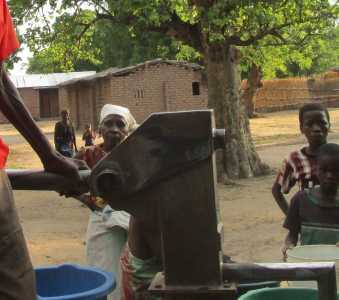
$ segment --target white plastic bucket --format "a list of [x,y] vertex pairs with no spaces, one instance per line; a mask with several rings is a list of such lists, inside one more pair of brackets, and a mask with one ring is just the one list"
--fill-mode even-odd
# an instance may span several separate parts
[[[313,262],[335,262],[336,266],[336,270],[337,286],[339,286],[339,248],[335,245],[305,245],[303,246],[297,246],[287,251],[287,262],[291,263],[304,262],[302,263]],[[289,282],[289,285],[296,287],[308,287],[317,288],[317,283],[314,281],[296,281],[292,282]]]

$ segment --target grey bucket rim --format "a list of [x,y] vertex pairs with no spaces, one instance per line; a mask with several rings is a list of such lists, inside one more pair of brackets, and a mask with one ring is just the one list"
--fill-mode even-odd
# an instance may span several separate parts
[[263,288],[249,291],[246,293],[242,295],[237,299],[240,300],[245,300],[250,296],[255,295],[263,291],[265,291],[288,290],[309,291],[319,291],[315,288],[304,288],[298,287],[286,288],[278,287],[274,288],[266,287],[268,288]]
[[[287,256],[297,260],[304,261],[308,261],[313,262],[317,261],[318,262],[327,262],[338,261],[339,259],[339,247],[335,245],[331,244],[316,244],[314,245],[299,245],[291,249],[287,250]],[[298,257],[294,255],[293,254],[293,250],[296,250],[304,248],[307,246],[307,248],[315,248],[313,249],[324,247],[329,247],[335,249],[335,247],[338,248],[338,257],[328,258],[322,258],[318,260],[316,260],[313,258]]]

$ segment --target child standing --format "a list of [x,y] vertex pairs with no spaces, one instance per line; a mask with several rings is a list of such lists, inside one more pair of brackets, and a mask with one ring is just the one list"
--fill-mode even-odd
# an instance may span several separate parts
[[311,189],[298,192],[292,199],[290,207],[285,221],[283,225],[289,231],[286,237],[283,252],[285,257],[287,249],[295,246],[299,240],[301,245],[320,244],[336,244],[339,240],[339,195],[338,191],[339,185],[339,145],[330,143],[324,145],[319,148],[317,156],[317,162],[316,173],[319,179],[320,185]]
[[90,124],[86,124],[85,126],[85,130],[81,139],[85,141],[85,147],[88,146],[92,146],[94,145],[94,141],[96,137],[95,133],[92,129]]
[[272,193],[277,203],[285,215],[287,215],[288,209],[288,203],[283,194],[288,194],[292,187],[298,182],[299,190],[302,190],[313,187],[319,183],[318,179],[315,173],[316,165],[316,153],[320,146],[327,143],[327,137],[330,126],[330,119],[328,110],[321,105],[316,103],[309,103],[301,107],[299,111],[299,117],[300,131],[307,138],[308,145],[299,150],[293,152],[283,161],[283,165],[277,176],[276,180],[272,188]]

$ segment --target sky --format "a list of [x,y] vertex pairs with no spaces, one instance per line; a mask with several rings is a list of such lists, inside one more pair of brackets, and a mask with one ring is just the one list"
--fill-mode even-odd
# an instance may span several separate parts
[[20,52],[19,56],[21,59],[22,60],[14,64],[14,68],[11,70],[10,71],[11,74],[16,75],[21,75],[26,73],[27,65],[28,61],[28,57],[32,56],[29,50],[25,44],[22,44],[23,50]]
[[[10,74],[17,75],[21,75],[26,73],[27,66],[28,62],[28,57],[32,57],[32,54],[25,43],[23,43],[20,45],[22,49],[18,54],[18,57],[22,59],[17,63],[14,64],[14,67],[11,71],[10,69]],[[18,27],[17,30],[19,30],[20,34],[24,34],[27,28],[27,25],[23,24],[23,25]]]
[[[14,64],[14,68],[9,73],[19,75],[27,73],[26,72],[26,71],[28,63],[28,58],[33,56],[27,46],[23,43],[24,44],[21,44],[22,49],[18,55],[18,57],[22,59],[17,63]],[[18,28],[21,34],[25,33],[26,30],[28,25],[24,24]],[[56,15],[51,13],[48,17],[49,21],[50,20],[51,24],[54,22]],[[45,5],[44,10],[50,12],[50,8],[49,5]],[[84,8],[88,8],[91,7],[85,4],[82,4],[83,9]],[[58,5],[57,3],[58,8],[61,4],[63,0],[58,0]]]

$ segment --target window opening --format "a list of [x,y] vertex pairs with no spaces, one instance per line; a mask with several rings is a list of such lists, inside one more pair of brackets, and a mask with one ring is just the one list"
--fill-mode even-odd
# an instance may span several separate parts
[[200,83],[198,82],[192,82],[192,94],[193,96],[200,95]]

